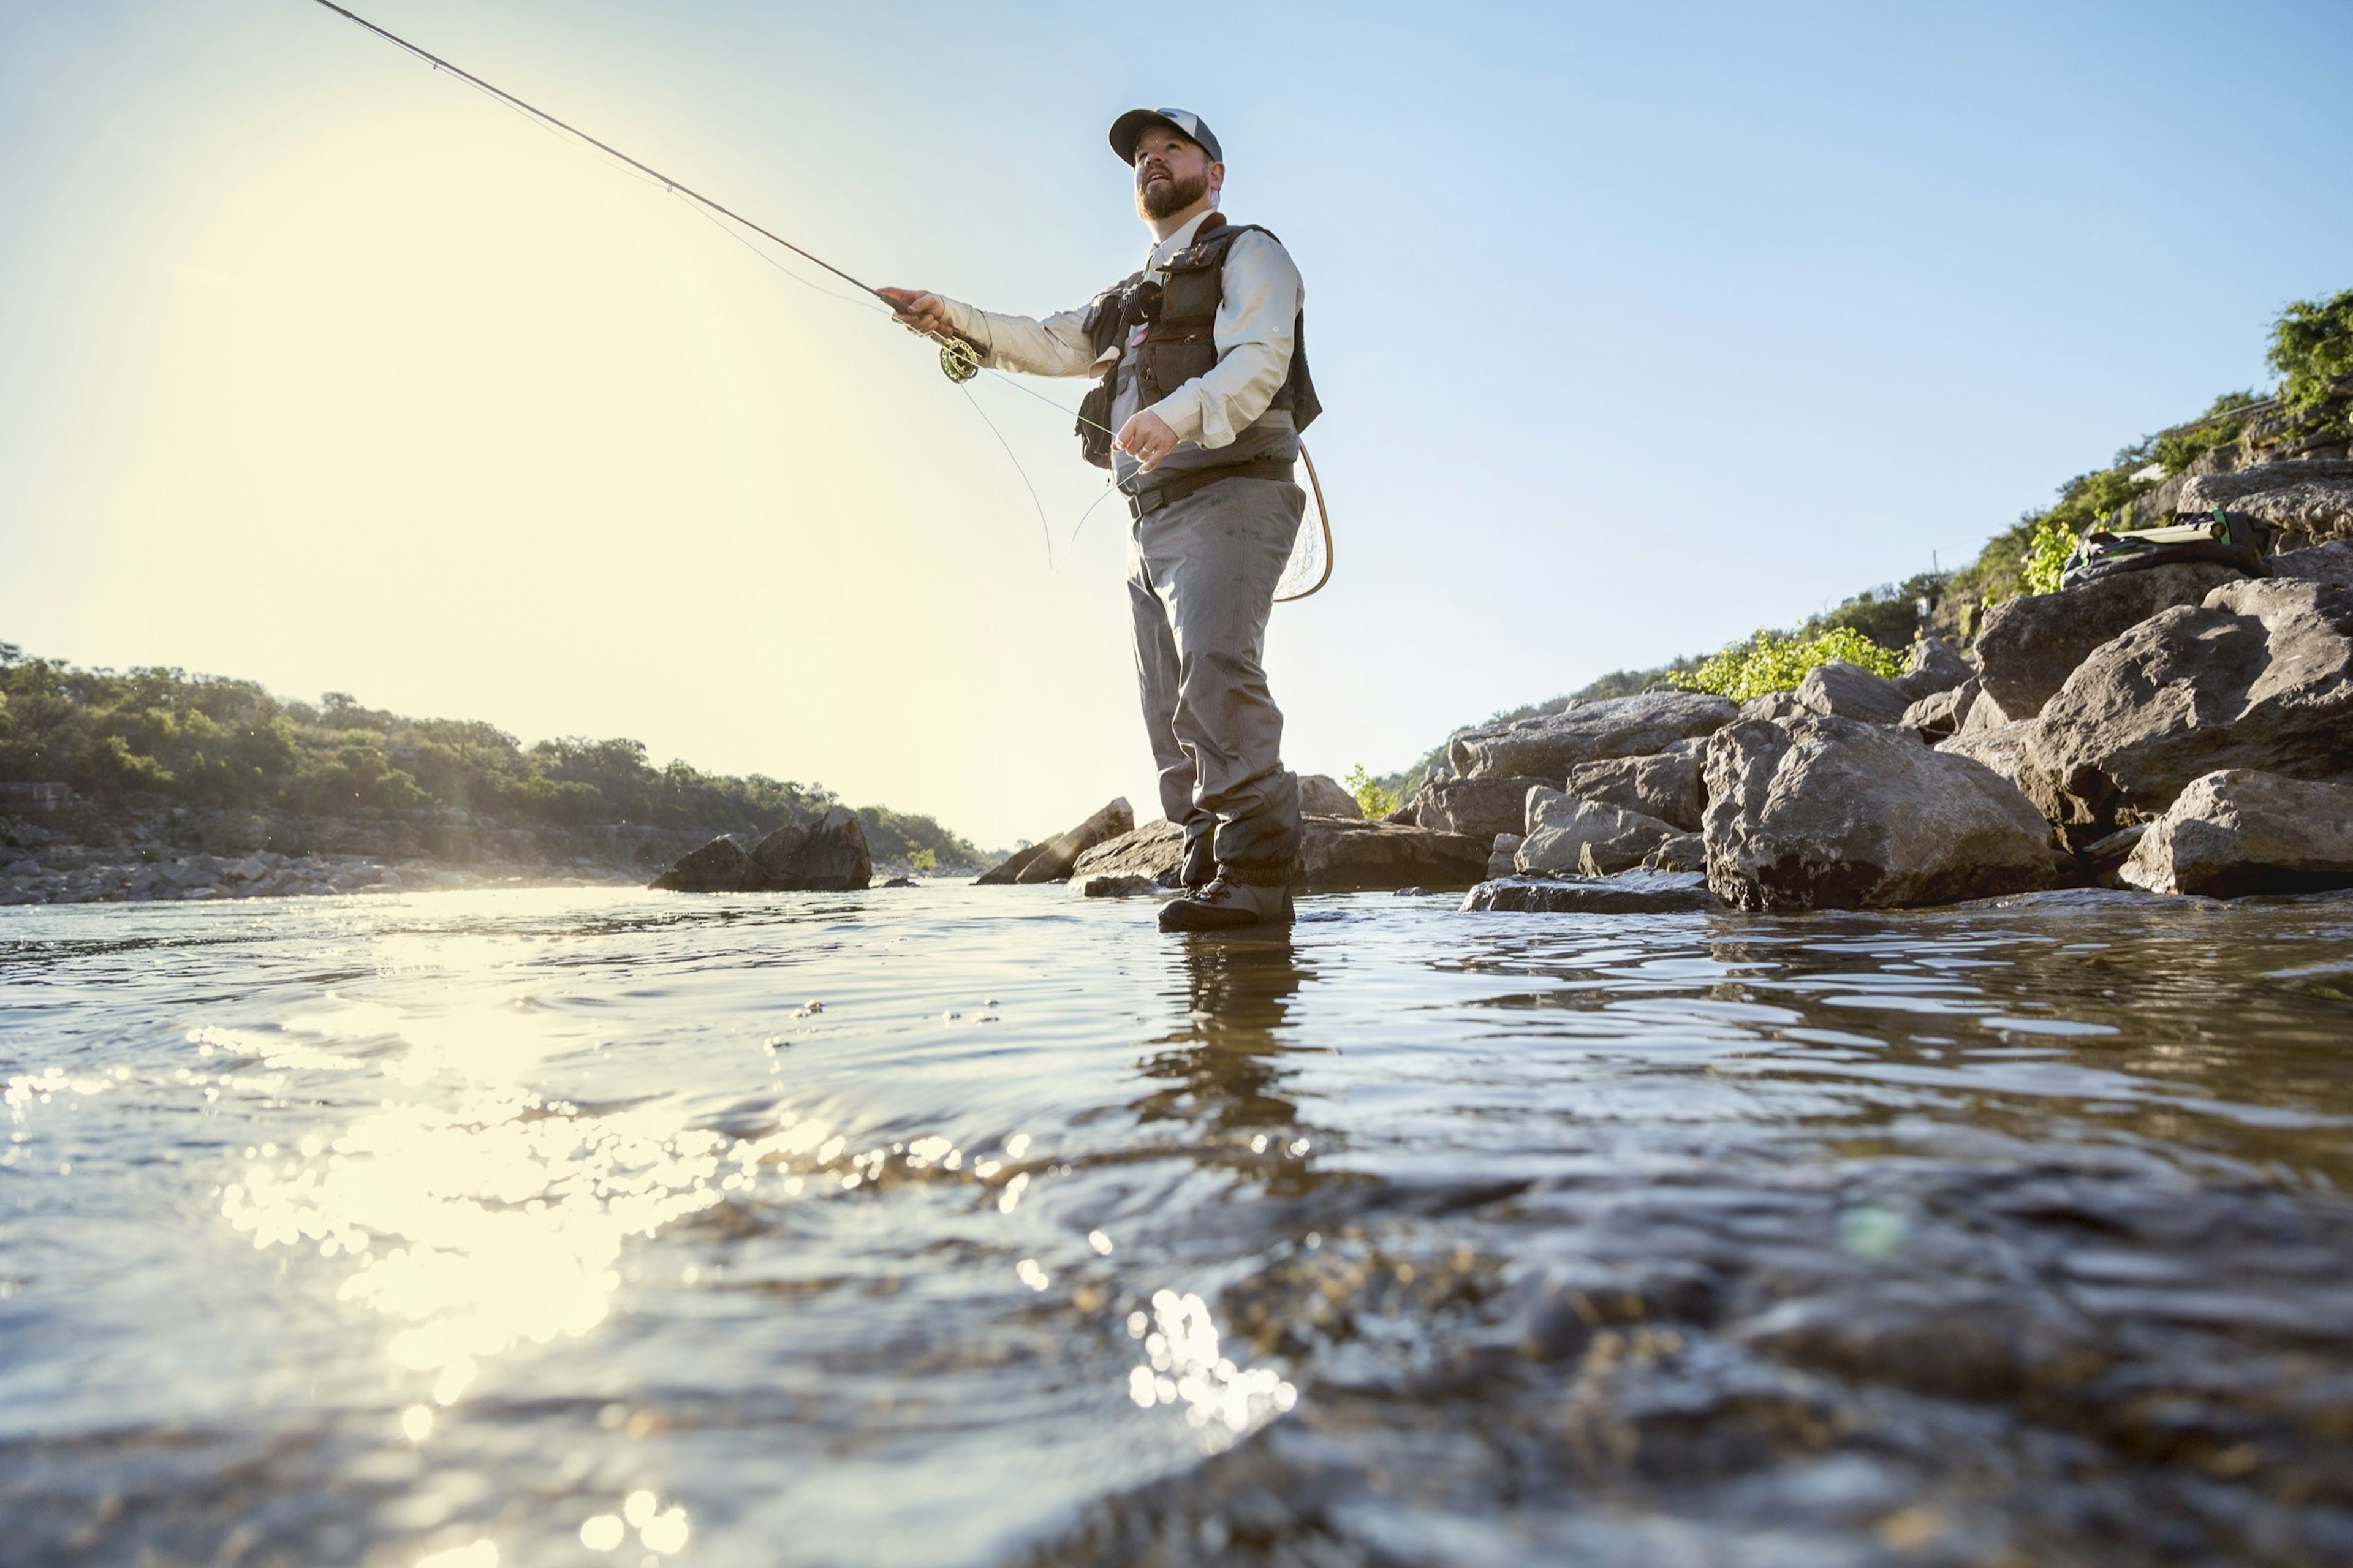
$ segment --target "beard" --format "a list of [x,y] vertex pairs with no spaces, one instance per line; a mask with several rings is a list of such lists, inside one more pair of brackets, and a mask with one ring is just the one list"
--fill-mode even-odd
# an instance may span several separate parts
[[1206,175],[1186,179],[1170,178],[1162,183],[1141,184],[1137,188],[1136,205],[1139,216],[1148,219],[1160,219],[1183,210],[1204,197],[1208,191]]

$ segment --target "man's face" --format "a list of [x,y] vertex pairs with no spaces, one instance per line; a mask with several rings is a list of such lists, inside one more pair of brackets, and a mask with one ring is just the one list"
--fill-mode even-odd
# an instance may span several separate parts
[[1136,204],[1139,216],[1149,219],[1165,217],[1187,208],[1222,185],[1223,164],[1212,163],[1204,148],[1169,127],[1158,125],[1148,127],[1137,142],[1134,166],[1136,186]]

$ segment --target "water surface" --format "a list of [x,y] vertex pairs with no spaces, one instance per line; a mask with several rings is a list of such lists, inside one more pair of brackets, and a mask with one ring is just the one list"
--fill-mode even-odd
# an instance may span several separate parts
[[1060,889],[933,887],[837,896],[687,897],[593,889],[0,911],[0,1541],[10,1563],[1408,1564],[2345,1563],[2353,1546],[2353,901],[2072,901],[1892,918],[1465,916],[1434,898],[1307,899],[1289,937],[1164,938],[1145,906],[1075,900]]

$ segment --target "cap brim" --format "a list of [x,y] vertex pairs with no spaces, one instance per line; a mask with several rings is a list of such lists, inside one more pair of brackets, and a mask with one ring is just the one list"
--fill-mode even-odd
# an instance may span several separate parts
[[1138,109],[1123,113],[1110,128],[1109,140],[1112,149],[1124,163],[1133,166],[1136,143],[1145,130],[1154,126],[1165,126],[1189,141],[1195,138],[1182,125],[1155,110]]

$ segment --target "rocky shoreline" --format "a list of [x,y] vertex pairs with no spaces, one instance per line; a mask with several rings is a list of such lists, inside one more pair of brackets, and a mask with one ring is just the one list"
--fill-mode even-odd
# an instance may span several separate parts
[[360,856],[291,856],[266,850],[237,856],[152,850],[128,858],[121,849],[72,844],[30,852],[19,849],[0,850],[0,906],[144,901],[201,901],[523,886],[638,885],[641,870],[583,863],[569,868],[495,861],[461,864],[424,858],[389,860]]

